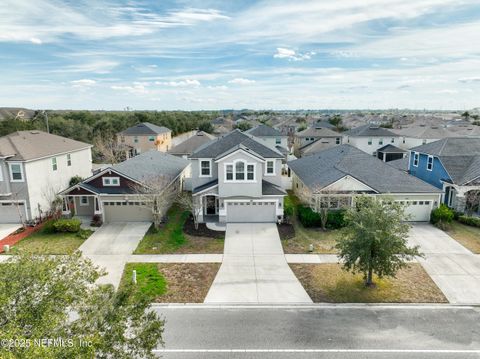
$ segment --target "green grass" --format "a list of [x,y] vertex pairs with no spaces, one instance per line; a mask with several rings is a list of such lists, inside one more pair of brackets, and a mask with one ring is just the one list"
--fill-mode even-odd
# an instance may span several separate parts
[[136,270],[137,288],[143,294],[152,299],[165,294],[167,291],[167,282],[164,276],[159,272],[157,263],[126,263],[120,285],[121,288],[125,288],[132,280],[133,274],[133,270]]
[[450,227],[446,232],[453,238],[465,247],[471,251],[476,254],[480,254],[480,228],[466,225],[457,221],[453,221]]
[[139,244],[134,254],[170,253],[173,253],[188,242],[183,232],[183,226],[189,214],[187,211],[182,211],[177,205],[173,205],[166,214],[168,218],[166,223],[162,228],[157,229],[152,225]]
[[37,254],[71,254],[94,232],[89,230],[82,230],[78,233],[45,233],[41,230],[25,238],[13,246],[10,253],[15,253],[20,250],[26,252]]

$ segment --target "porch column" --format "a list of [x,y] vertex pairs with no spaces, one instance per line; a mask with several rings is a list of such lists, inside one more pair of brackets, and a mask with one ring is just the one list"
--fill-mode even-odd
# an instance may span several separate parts
[[94,214],[101,214],[103,213],[103,209],[99,200],[98,196],[95,196],[94,199]]
[[70,215],[71,213],[69,206],[68,196],[63,196],[62,199],[62,215]]

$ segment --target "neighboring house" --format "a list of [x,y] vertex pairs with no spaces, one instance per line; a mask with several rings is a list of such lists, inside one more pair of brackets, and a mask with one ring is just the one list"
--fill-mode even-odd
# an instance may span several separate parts
[[323,127],[317,123],[318,124],[313,126],[295,134],[294,145],[295,153],[297,156],[301,156],[305,153],[311,154],[321,150],[342,144],[342,136],[340,133],[336,132],[329,128]]
[[197,131],[197,133],[193,136],[180,143],[169,150],[168,153],[186,159],[194,152],[200,147],[210,142],[216,138],[216,137],[203,131]]
[[75,176],[86,177],[91,176],[92,170],[91,145],[59,136],[40,131],[34,130],[30,131],[19,131],[0,138],[0,223],[20,223],[20,213],[23,221],[37,219],[50,210],[52,202],[60,190],[68,185],[71,178]]
[[199,222],[215,221],[226,222],[275,222],[283,217],[283,199],[286,193],[281,187],[282,183],[281,171],[283,155],[277,151],[267,146],[263,142],[250,135],[235,130],[230,133],[213,141],[197,150],[190,156],[192,176],[192,192],[200,215]]
[[409,173],[423,180],[444,191],[444,203],[460,212],[465,212],[468,198],[472,191],[480,191],[480,138],[446,138],[441,140],[412,148],[410,152],[409,165]]
[[111,222],[152,221],[153,217],[151,207],[146,201],[146,197],[143,192],[138,190],[139,186],[148,186],[158,188],[165,188],[170,185],[180,192],[183,188],[184,174],[189,166],[189,161],[160,151],[151,150],[105,169],[77,184],[61,192],[64,202],[63,214],[68,215],[84,216],[91,218],[95,215],[100,215],[103,222]]
[[151,150],[155,150],[163,152],[167,152],[172,146],[171,130],[165,127],[155,125],[147,122],[143,122],[131,127],[117,134],[117,140],[119,144],[126,147],[126,157],[129,158],[133,157],[141,153]]
[[384,162],[388,162],[398,160],[407,157],[408,152],[391,144],[387,144],[377,150],[377,158],[378,158]]
[[409,160],[408,156],[405,157],[400,159],[394,160],[387,162],[387,164],[404,172],[408,173],[408,166]]
[[377,151],[381,148],[388,144],[396,146],[399,145],[400,139],[398,135],[387,129],[371,124],[367,124],[362,126],[351,129],[343,133],[343,143],[348,144],[357,148],[370,155],[377,156]]
[[247,134],[252,135],[261,140],[268,146],[276,149],[283,154],[287,155],[289,151],[288,150],[288,136],[284,134],[278,130],[263,124],[259,125],[246,131]]
[[431,210],[438,206],[441,196],[441,190],[385,163],[350,145],[343,144],[323,151],[288,163],[293,175],[293,190],[301,200],[317,212],[325,206],[333,210],[352,206],[357,195],[361,194],[374,195],[388,195],[406,206],[406,211],[411,217],[411,221],[429,221]]
[[433,126],[419,125],[417,126],[413,126],[400,129],[395,129],[391,131],[401,138],[400,139],[397,146],[403,149],[409,149],[425,144],[437,141],[441,139],[455,136],[453,133],[446,129],[438,126]]

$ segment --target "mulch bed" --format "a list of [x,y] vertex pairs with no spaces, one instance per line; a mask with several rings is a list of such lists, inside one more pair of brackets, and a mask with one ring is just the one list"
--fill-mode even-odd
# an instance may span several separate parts
[[281,224],[277,224],[277,227],[280,237],[281,240],[285,240],[290,239],[295,237],[295,229],[293,225],[291,224],[283,223]]
[[203,303],[204,300],[221,264],[219,263],[162,263],[158,265],[159,272],[165,277],[167,284],[167,293],[158,297],[153,301],[160,303]]
[[4,245],[10,245],[10,248],[21,240],[38,231],[42,228],[45,222],[32,227],[28,226],[23,230],[20,229],[4,238],[4,239],[0,240],[0,253],[4,253]]
[[192,236],[209,238],[222,239],[225,237],[225,231],[213,231],[206,227],[206,224],[202,223],[198,224],[198,229],[195,229],[193,218],[190,216],[186,221],[183,229],[184,233]]

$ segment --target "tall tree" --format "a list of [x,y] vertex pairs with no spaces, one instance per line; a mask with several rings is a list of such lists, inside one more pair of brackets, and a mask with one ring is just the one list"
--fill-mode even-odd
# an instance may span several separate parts
[[192,215],[194,223],[195,229],[198,229],[199,225],[199,221],[198,220],[200,215],[202,211],[202,208],[197,201],[191,194],[191,193],[184,192],[179,195],[176,200],[180,207],[186,211],[189,211]]
[[[97,270],[89,260],[84,258],[78,252],[70,256],[38,256],[21,253],[11,258],[0,266],[0,338],[5,339],[0,347],[0,358],[126,358],[156,358],[152,351],[159,345],[163,345],[162,336],[164,322],[149,307],[151,299],[146,297],[131,287],[117,291],[110,285],[98,286],[93,283],[104,273]],[[51,340],[40,345],[38,340]]]
[[341,115],[335,114],[333,117],[329,119],[329,123],[337,128],[337,130],[341,128],[343,120]]
[[343,263],[344,269],[354,272],[360,272],[364,274],[365,286],[374,286],[373,273],[379,277],[390,276],[395,276],[397,271],[405,266],[407,262],[415,256],[421,256],[418,246],[408,247],[407,238],[410,226],[405,222],[408,218],[402,205],[388,197],[379,198],[366,196],[356,197],[356,205],[346,211],[345,218],[347,225],[344,229],[343,235],[336,246],[339,251],[339,256]]

